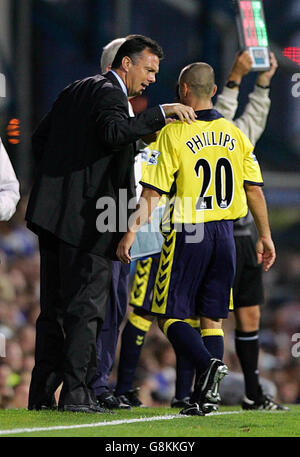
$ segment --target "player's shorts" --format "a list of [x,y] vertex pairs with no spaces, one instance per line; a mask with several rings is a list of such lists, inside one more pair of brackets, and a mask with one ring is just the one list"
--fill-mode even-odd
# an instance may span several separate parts
[[151,309],[151,305],[153,296],[153,292],[157,270],[159,265],[159,257],[148,257],[150,258],[136,261],[136,269],[134,279],[131,290],[129,304],[135,308],[135,312],[142,311],[142,310],[147,314]]
[[[183,228],[181,232],[173,230],[168,234],[166,234],[156,277],[152,300],[144,301],[143,308],[151,314],[168,318],[187,319],[191,316],[198,315],[213,318],[227,318],[229,309],[230,294],[235,272],[235,245],[233,235],[233,225],[232,221],[205,222],[203,241],[195,243],[185,241],[192,235]],[[149,281],[147,286],[151,287]]]
[[259,305],[263,304],[264,300],[264,296],[262,271],[262,265],[257,263],[257,258],[254,240],[251,236],[235,236],[236,252],[236,273],[233,288],[233,301],[234,309],[241,307]]

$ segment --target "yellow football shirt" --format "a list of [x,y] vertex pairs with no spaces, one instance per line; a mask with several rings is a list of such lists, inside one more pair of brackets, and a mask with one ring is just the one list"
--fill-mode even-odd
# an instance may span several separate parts
[[141,184],[146,187],[151,187],[163,194],[167,194],[171,197],[175,194],[175,207],[173,221],[177,223],[196,223],[221,220],[234,220],[246,215],[248,210],[244,184],[246,182],[258,185],[264,185],[259,164],[253,152],[254,148],[249,139],[232,123],[225,119],[215,110],[197,111],[200,119],[191,124],[176,121],[164,127],[160,132],[156,141],[149,146],[151,154],[143,173]]

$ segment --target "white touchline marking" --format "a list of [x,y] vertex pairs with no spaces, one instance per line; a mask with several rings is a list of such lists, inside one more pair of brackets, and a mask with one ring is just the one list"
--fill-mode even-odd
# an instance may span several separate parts
[[[121,420],[109,421],[95,423],[91,423],[72,425],[55,426],[45,427],[25,428],[2,430],[0,430],[0,435],[14,434],[27,433],[39,432],[43,431],[66,430],[83,428],[98,427],[114,425],[119,425],[140,422],[154,421],[163,420],[167,420],[180,418],[181,419],[191,417],[193,416],[178,415],[156,416],[145,418],[125,419]],[[205,416],[206,417],[218,415],[235,414],[243,411],[229,411],[227,412],[221,412],[211,413]]]

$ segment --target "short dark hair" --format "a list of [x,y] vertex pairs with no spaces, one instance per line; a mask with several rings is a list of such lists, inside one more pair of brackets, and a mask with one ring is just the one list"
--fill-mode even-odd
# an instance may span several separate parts
[[215,76],[213,68],[208,64],[204,62],[196,62],[186,66],[181,72],[179,78],[179,84],[186,83],[189,85],[191,90],[197,97],[202,98],[210,97],[215,83]]
[[148,49],[161,60],[164,56],[163,51],[160,45],[155,41],[148,37],[141,35],[129,35],[124,43],[120,46],[112,63],[112,68],[117,68],[121,67],[122,59],[126,56],[130,57],[135,64],[137,58],[140,53],[146,49]]

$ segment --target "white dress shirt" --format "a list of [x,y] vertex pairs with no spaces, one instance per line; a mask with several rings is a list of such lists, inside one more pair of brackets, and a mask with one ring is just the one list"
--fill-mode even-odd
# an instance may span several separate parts
[[19,187],[19,183],[17,179],[13,168],[8,155],[4,146],[0,138],[0,221],[8,221],[12,217],[16,210],[16,206],[20,199]]

